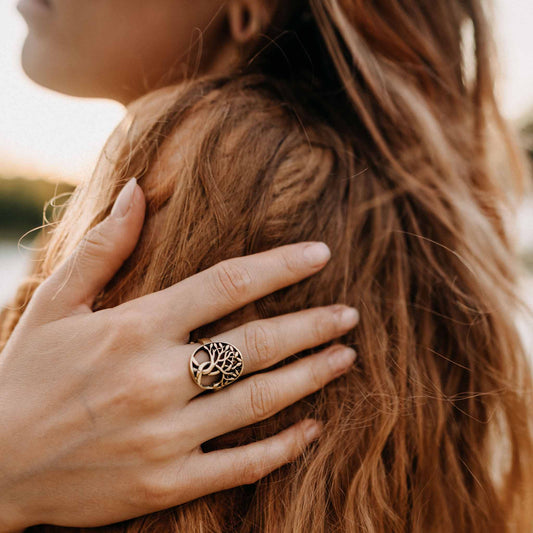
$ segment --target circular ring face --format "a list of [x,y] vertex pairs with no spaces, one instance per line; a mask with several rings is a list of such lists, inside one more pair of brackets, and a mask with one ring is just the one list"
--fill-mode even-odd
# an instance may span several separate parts
[[[190,373],[193,380],[197,385],[203,389],[210,390],[218,390],[224,388],[238,379],[241,375],[243,371],[243,358],[241,353],[234,345],[223,342],[205,342],[194,351],[190,358],[189,365]],[[199,362],[196,356],[203,352],[210,358],[207,361]],[[213,377],[218,379],[208,384],[204,383],[206,377]]]

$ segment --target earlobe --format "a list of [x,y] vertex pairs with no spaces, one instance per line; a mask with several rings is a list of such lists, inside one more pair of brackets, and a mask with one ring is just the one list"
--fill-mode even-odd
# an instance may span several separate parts
[[268,24],[268,12],[265,8],[264,3],[260,0],[233,0],[229,2],[227,14],[228,14],[229,27],[233,40],[240,44],[245,44],[259,35]]

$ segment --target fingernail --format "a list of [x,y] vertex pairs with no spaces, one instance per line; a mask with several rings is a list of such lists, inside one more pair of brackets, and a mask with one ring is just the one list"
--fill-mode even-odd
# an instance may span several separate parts
[[125,216],[128,212],[131,206],[133,200],[133,196],[137,182],[136,178],[131,178],[127,183],[122,189],[116,199],[111,211],[111,215],[116,218],[121,218]]
[[331,255],[330,248],[324,243],[321,242],[317,243],[308,244],[305,248],[303,252],[305,259],[310,266],[320,266],[326,263],[330,259]]
[[358,323],[359,319],[359,312],[354,308],[350,308],[344,307],[337,311],[338,315],[338,321],[341,328],[346,329],[350,329],[354,327]]
[[322,430],[322,424],[314,421],[310,421],[306,424],[307,426],[304,431],[304,435],[307,442],[310,442],[318,438]]
[[354,362],[356,358],[356,353],[353,349],[346,347],[334,350],[329,356],[331,365],[335,373],[342,373],[346,370],[351,367]]

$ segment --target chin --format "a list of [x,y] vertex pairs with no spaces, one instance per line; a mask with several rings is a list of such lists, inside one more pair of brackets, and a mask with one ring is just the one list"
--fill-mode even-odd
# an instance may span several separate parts
[[42,43],[36,43],[31,35],[26,38],[21,55],[21,65],[24,72],[32,81],[44,87],[60,92],[67,92],[60,82],[61,77],[59,75],[57,65],[53,65],[50,59],[50,54],[47,54]]
[[49,50],[47,45],[35,39],[30,33],[24,44],[21,55],[21,65],[24,72],[32,81],[41,86],[62,94],[79,97],[103,97],[99,94],[96,94],[81,76],[82,70],[78,66],[73,58],[65,57],[55,50]]
[[76,57],[63,53],[63,50],[49,49],[41,42],[29,35],[24,44],[21,56],[21,66],[26,75],[34,82],[43,87],[65,95],[84,98],[91,98],[110,99],[126,105],[138,95],[114,90],[117,84],[107,83],[106,72],[97,69],[95,73],[90,71],[90,65],[86,65]]

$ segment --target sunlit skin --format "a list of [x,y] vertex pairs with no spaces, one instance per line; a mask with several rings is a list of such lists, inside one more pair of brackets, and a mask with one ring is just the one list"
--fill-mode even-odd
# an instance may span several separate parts
[[[228,26],[226,14],[226,3],[219,0],[35,0],[20,0],[17,7],[28,24],[28,34],[22,54],[22,64],[26,74],[38,84],[69,95],[110,98],[126,104],[151,90],[181,79],[186,73],[186,65],[212,71],[224,69],[233,61],[234,49],[232,40],[228,38]],[[202,59],[197,61],[201,41]]]
[[[309,419],[293,425],[271,437],[247,445],[204,453],[200,444],[269,417],[273,413],[260,410],[267,387],[276,413],[316,391],[352,368],[356,355],[351,347],[333,346],[270,372],[269,368],[292,354],[306,351],[344,336],[358,323],[358,311],[340,305],[314,308],[269,319],[249,321],[221,332],[225,341],[243,348],[243,379],[213,396],[197,398],[204,391],[190,379],[187,361],[192,348],[188,342],[193,331],[251,305],[256,300],[319,272],[330,260],[331,252],[324,243],[296,244],[244,258],[234,258],[169,288],[188,287],[189,294],[160,291],[120,306],[92,313],[94,297],[102,291],[135,247],[143,225],[146,198],[135,179],[130,179],[117,198],[107,218],[90,230],[75,252],[41,284],[4,347],[0,345],[0,533],[15,533],[37,524],[88,527],[105,525],[182,504],[210,493],[252,483],[297,457],[321,433],[321,424]],[[29,34],[24,47],[23,67],[34,82],[71,95],[112,98],[126,104],[146,93],[182,78],[192,44],[202,29],[204,60],[194,62],[198,72],[218,72],[233,67],[239,45],[259,27],[261,0],[22,0],[18,6],[28,22]],[[170,341],[164,345],[162,333],[152,328],[158,314]],[[272,343],[266,355],[260,339],[263,332]],[[182,326],[181,331],[170,333],[169,323]],[[140,322],[125,324],[129,314]],[[243,18],[243,6],[251,12]]]
[[[281,0],[19,0],[30,30],[23,53],[24,70],[37,83],[70,95],[111,98],[128,105],[131,119],[109,144],[94,180],[71,202],[46,251],[44,273],[53,275],[36,289],[27,310],[28,292],[19,291],[18,309],[9,316],[20,321],[2,352],[0,379],[0,533],[43,523],[83,527],[112,523],[183,504],[217,491],[257,482],[268,473],[298,457],[319,434],[321,442],[291,470],[255,486],[118,528],[134,530],[188,531],[218,522],[228,530],[244,518],[242,529],[303,532],[319,530],[428,531],[529,531],[531,440],[528,415],[529,368],[513,319],[515,267],[501,200],[520,188],[519,156],[499,114],[492,87],[490,28],[483,14],[483,0],[404,0],[396,2]],[[247,376],[216,394],[201,396],[186,367],[198,328],[208,325],[209,337],[241,347]],[[192,274],[210,261],[210,249],[228,254],[301,239],[304,234],[330,243],[334,259],[314,286],[283,293],[277,291],[325,267],[332,253],[322,244],[281,250],[276,256],[230,259],[164,290],[129,301],[131,289],[147,294],[189,273],[171,268],[185,263]],[[278,68],[279,53],[266,55],[241,74],[234,71],[251,46],[271,37],[292,37],[279,48],[291,69]],[[306,356],[272,370],[272,365],[340,338],[360,349],[360,366],[351,370],[356,353],[342,346]],[[157,89],[200,73],[232,73],[227,81],[192,84],[191,91]],[[364,310],[362,328],[352,335],[359,313],[344,306],[313,307],[337,297]],[[489,140],[493,138],[506,148],[500,167],[509,171],[503,186]],[[285,426],[305,411],[326,420],[326,432],[318,424]],[[145,191],[150,218],[132,259],[116,276],[141,234]],[[231,312],[255,307],[258,314],[231,321]],[[251,304],[276,290],[271,308]],[[464,28],[470,28],[475,61],[470,61]],[[44,342],[39,333],[64,342],[62,350]],[[342,380],[314,398],[307,398],[342,375]],[[112,206],[114,194],[132,174],[141,180],[130,179]],[[230,433],[272,418],[237,436]],[[109,216],[86,234],[87,228],[109,211]],[[66,263],[63,257],[78,244],[78,250]],[[142,128],[142,113],[152,127]],[[264,75],[264,83],[246,85]]]

